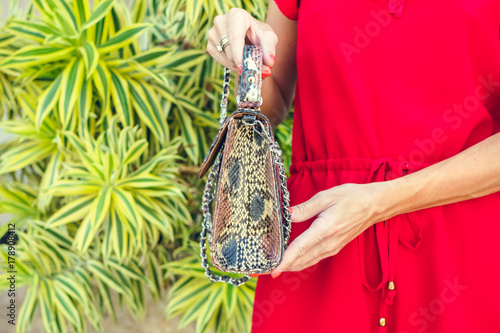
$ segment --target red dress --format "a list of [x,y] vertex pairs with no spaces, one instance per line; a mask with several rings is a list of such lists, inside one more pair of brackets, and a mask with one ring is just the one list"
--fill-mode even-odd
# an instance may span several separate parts
[[[500,131],[500,0],[379,0],[325,1],[301,0],[297,9],[296,0],[275,0],[283,13],[298,24],[297,51],[297,81],[292,145],[293,153],[289,182],[292,206],[305,201],[318,192],[344,183],[363,183],[393,179],[448,158]],[[258,277],[253,317],[252,332],[482,332],[500,332],[500,192],[485,197],[400,215],[374,225],[336,254],[301,272],[284,272],[274,281],[269,275]],[[291,240],[309,227],[311,221],[293,224]],[[380,326],[380,318],[385,318],[385,326]]]

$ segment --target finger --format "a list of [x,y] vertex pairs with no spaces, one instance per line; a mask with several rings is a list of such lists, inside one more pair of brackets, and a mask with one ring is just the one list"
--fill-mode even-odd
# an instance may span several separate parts
[[270,270],[269,272],[258,273],[254,273],[250,274],[250,277],[256,277],[265,275],[269,275],[271,274]]
[[[228,14],[224,15],[219,15],[214,18],[214,28],[216,32],[215,45],[220,45],[221,38],[224,36],[228,36],[228,41],[229,43],[228,26]],[[232,54],[230,49],[229,44],[223,49],[225,50],[219,54],[226,58],[229,64],[229,68],[237,68],[233,60]]]
[[348,244],[361,233],[365,229],[353,229],[344,234],[339,233],[329,229],[330,230],[325,231],[325,238],[320,242],[316,244],[308,251],[307,255],[304,255],[296,259],[291,270],[296,271],[300,271],[314,265],[323,259],[337,254]]
[[[251,17],[245,10],[238,8],[232,8],[227,15],[228,15],[227,22],[228,39],[229,43],[228,47],[226,48],[226,52],[228,57],[235,67],[242,65],[243,55],[243,50],[248,31],[250,27],[250,21]],[[250,42],[257,38],[252,38],[253,31],[248,32]]]
[[315,265],[325,258],[331,257],[337,254],[339,252],[335,251],[331,251],[333,252],[326,252],[317,257],[313,260],[309,262],[307,262],[302,266],[295,270],[296,271],[301,271]]
[[326,191],[322,191],[317,193],[307,201],[292,207],[291,208],[292,213],[291,218],[292,222],[301,222],[306,221],[317,215],[326,209],[330,204],[329,196]]
[[[233,63],[229,61],[225,53],[223,52],[219,53],[217,49],[216,50],[216,45],[219,45],[220,38],[216,29],[212,28],[208,33],[208,37],[207,50],[212,57],[213,57],[215,61],[233,71],[237,71],[238,70]],[[227,50],[229,47],[224,48]]]
[[328,241],[322,241],[312,246],[312,248],[302,255],[296,258],[291,265],[287,267],[286,271],[300,271],[304,269],[313,265],[318,262],[329,254],[333,252],[328,246]]
[[310,227],[296,238],[290,245],[285,252],[283,259],[280,265],[274,269],[271,273],[274,277],[278,272],[282,272],[288,270],[290,266],[293,266],[298,258],[305,255],[312,259],[312,254],[309,254],[309,252],[317,243],[321,243],[325,238],[327,234],[324,229],[321,223],[316,223],[321,219],[317,219],[316,221],[312,223]]
[[[262,78],[265,78],[271,75],[271,68],[274,64],[274,56],[275,44],[276,44],[273,40],[272,34],[267,31],[271,28],[264,23],[256,20],[252,18],[250,21],[249,29],[247,30],[246,37],[252,44],[262,46],[262,51],[263,61],[261,67]],[[261,29],[268,27],[267,30],[261,31]]]
[[274,65],[275,61],[275,56],[276,46],[278,42],[278,38],[275,32],[271,28],[263,30],[259,30],[260,38],[260,44],[263,50],[263,63],[262,70],[264,73],[267,69],[271,69]]

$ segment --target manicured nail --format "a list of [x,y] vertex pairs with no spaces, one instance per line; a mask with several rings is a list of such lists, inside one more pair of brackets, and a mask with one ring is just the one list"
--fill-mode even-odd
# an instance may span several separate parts
[[291,216],[293,213],[293,207],[290,207],[289,210]]
[[240,74],[242,74],[242,65],[238,65],[237,67],[239,71]]
[[280,276],[280,274],[283,272],[281,271],[277,271],[273,273],[272,274],[272,278],[275,279]]
[[272,54],[269,55],[269,56],[272,60],[273,64],[270,66],[269,66],[271,69],[274,64],[275,60],[275,56]]
[[264,78],[270,76],[271,76],[271,72],[270,70],[266,70],[262,72],[262,78]]
[[250,274],[250,277],[257,277],[261,275],[262,274],[256,273],[252,273],[254,274]]

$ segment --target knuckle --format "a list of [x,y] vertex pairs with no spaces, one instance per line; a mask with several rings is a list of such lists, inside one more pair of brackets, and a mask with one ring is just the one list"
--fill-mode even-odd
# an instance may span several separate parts
[[234,7],[230,9],[228,13],[231,15],[239,14],[243,14],[241,13],[244,12],[244,10],[240,8],[236,7]]
[[278,44],[279,40],[278,36],[275,34],[273,36],[272,42],[274,45]]
[[269,30],[271,31],[268,31],[267,36],[268,34],[267,38],[269,38],[269,40],[276,44],[278,41],[278,37],[276,33],[273,30]]
[[330,203],[331,199],[331,192],[328,190],[323,190],[325,191],[318,192],[319,196],[319,200],[320,204],[324,205],[328,205]]
[[339,244],[335,243],[331,245],[331,248],[329,252],[329,256],[335,255],[339,252],[341,248]]
[[213,57],[214,53],[213,54],[214,49],[213,45],[209,42],[207,44],[207,50],[212,57]]
[[340,229],[337,225],[333,224],[335,225],[329,225],[327,230],[326,233],[328,233],[328,237],[332,239],[332,241],[336,239],[340,231]]
[[317,224],[318,230],[319,228],[320,233],[319,237],[323,240],[327,239],[334,235],[334,232],[330,223],[326,223],[326,221],[322,220],[317,222],[322,222]]
[[331,253],[336,251],[337,249],[337,247],[335,243],[333,242],[329,242],[327,246],[327,249],[326,249],[328,253]]
[[312,200],[320,203],[324,201],[325,199],[326,194],[325,191],[319,191],[321,192],[317,192],[312,198]]
[[297,252],[298,256],[302,256],[306,254],[307,250],[307,247],[303,244],[299,244],[297,247]]
[[328,226],[324,228],[323,233],[323,240],[325,240],[334,237],[336,234],[336,230],[330,226]]
[[229,32],[228,37],[228,41],[230,42],[230,46],[231,48],[235,46],[232,44],[231,43],[236,39],[241,39],[245,37],[243,36],[238,35],[240,34],[236,34]]
[[329,245],[325,242],[319,242],[318,247],[320,248],[316,252],[317,255],[321,255],[321,253],[324,253],[329,251]]
[[[329,228],[324,228],[323,231],[319,237],[320,242],[325,242],[330,240],[333,235],[330,230]],[[331,242],[327,242],[329,243]]]
[[301,216],[305,213],[306,208],[304,203],[302,203],[297,205],[294,207],[294,211],[295,209],[298,213],[300,217]]
[[213,20],[214,25],[218,25],[220,24],[222,19],[222,15],[220,14],[218,15],[216,15]]
[[211,39],[215,38],[215,35],[216,33],[214,28],[212,28],[208,31],[208,35],[209,39]]

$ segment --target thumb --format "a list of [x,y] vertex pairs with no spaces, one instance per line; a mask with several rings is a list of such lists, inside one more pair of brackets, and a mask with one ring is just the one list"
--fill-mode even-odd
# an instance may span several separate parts
[[260,31],[260,44],[262,48],[263,58],[263,63],[262,70],[263,72],[273,67],[275,62],[275,55],[276,47],[278,40],[278,36],[273,32],[275,31],[266,29]]
[[308,220],[317,215],[327,208],[328,204],[325,193],[319,192],[307,201],[297,205],[290,208],[291,214],[291,218],[292,222],[303,222]]

